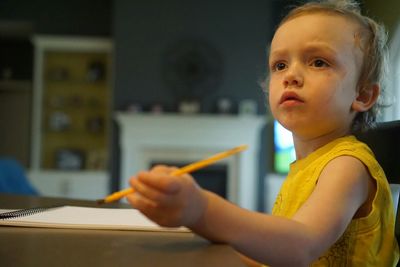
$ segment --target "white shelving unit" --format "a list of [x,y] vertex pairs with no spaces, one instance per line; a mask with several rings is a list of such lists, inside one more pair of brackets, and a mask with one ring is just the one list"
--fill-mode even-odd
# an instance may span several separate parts
[[[110,113],[112,74],[111,70],[113,46],[112,41],[106,38],[53,36],[35,36],[33,40],[34,48],[33,108],[32,117],[31,162],[28,174],[33,183],[43,195],[52,196],[92,199],[102,197],[109,192],[108,151],[110,136]],[[59,160],[64,150],[63,156],[72,154],[74,158]],[[59,113],[63,116],[57,120]],[[70,151],[80,151],[74,154]]]

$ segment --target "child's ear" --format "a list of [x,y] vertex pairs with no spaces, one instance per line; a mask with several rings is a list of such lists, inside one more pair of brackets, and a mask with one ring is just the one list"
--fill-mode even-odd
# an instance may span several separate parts
[[372,84],[372,85],[360,89],[357,93],[356,99],[354,100],[352,104],[352,108],[354,111],[363,112],[369,110],[376,102],[378,98],[380,92],[380,88],[378,84]]

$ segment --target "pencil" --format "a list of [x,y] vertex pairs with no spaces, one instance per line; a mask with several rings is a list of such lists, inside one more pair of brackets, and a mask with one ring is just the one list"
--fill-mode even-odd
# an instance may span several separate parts
[[[226,151],[216,154],[212,156],[185,166],[172,172],[171,175],[176,176],[182,175],[188,173],[190,173],[210,165],[220,160],[240,152],[247,149],[248,145],[241,145]],[[134,188],[129,188],[116,192],[102,199],[97,200],[97,204],[103,204],[113,202],[118,200],[134,192]]]

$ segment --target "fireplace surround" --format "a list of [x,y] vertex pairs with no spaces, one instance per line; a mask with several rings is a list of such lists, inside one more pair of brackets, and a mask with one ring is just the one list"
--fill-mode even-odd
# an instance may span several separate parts
[[258,171],[258,162],[260,143],[260,134],[266,121],[265,117],[249,115],[244,116],[199,114],[192,115],[172,114],[153,114],[118,112],[115,117],[119,127],[119,142],[121,154],[120,175],[121,173],[120,188],[126,188],[130,177],[139,171],[150,168],[153,163],[172,162],[190,163],[229,149],[242,144],[248,144],[248,149],[227,159],[221,160],[218,164],[226,166],[227,182],[225,190],[227,199],[244,208],[256,210]]

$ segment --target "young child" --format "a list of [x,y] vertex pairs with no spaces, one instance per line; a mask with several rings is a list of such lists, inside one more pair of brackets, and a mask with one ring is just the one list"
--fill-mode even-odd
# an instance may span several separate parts
[[147,172],[140,172],[129,181],[136,192],[128,196],[128,201],[153,221],[163,226],[186,226],[198,234],[212,241],[227,243],[251,261],[276,266],[395,266],[399,256],[397,243],[394,236],[394,213],[389,186],[384,174],[369,148],[352,135],[355,129],[367,128],[375,119],[384,59],[385,38],[381,27],[372,20],[360,14],[358,7],[353,1],[336,1],[312,2],[292,10],[279,25],[271,44],[269,60],[269,103],[273,115],[283,126],[292,132],[296,151],[296,161],[291,164],[290,171],[279,193],[271,215],[245,210],[198,186],[190,175],[175,177],[169,175],[174,167],[158,166]]

